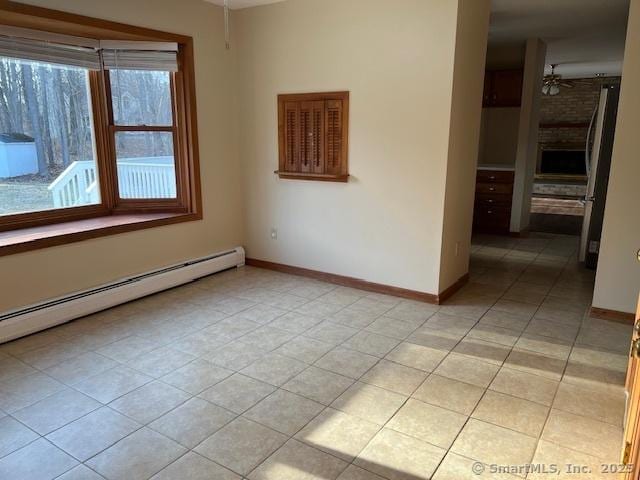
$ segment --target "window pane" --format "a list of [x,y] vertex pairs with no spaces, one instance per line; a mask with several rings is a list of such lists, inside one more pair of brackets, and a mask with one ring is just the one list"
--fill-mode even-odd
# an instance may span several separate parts
[[173,125],[172,116],[172,104],[169,72],[129,70],[113,69],[110,74],[114,120],[116,125],[143,126],[169,126]]
[[176,186],[175,167],[173,147],[173,134],[169,132],[116,132],[116,150],[119,194],[121,198],[135,199],[154,198],[176,198]]
[[88,82],[88,70],[74,67],[66,67],[37,62],[22,61],[0,57],[0,215],[4,215],[94,204],[100,203],[93,133],[92,115]]

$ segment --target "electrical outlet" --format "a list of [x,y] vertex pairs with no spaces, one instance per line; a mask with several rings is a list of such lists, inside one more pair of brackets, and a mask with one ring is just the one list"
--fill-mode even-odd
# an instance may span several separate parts
[[272,240],[277,240],[278,233],[276,228],[272,228],[271,230],[271,234],[270,235]]

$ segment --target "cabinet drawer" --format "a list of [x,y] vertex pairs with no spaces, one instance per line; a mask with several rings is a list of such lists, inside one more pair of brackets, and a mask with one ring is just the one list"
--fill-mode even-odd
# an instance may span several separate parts
[[474,222],[473,220],[474,229],[478,231],[487,231],[506,232],[509,230],[511,214],[510,208],[500,207],[490,207],[476,206],[474,213]]
[[475,197],[475,204],[481,206],[488,206],[486,207],[495,206],[510,207],[512,203],[512,195],[508,194],[485,194],[477,193]]
[[508,183],[512,184],[514,180],[514,172],[510,171],[481,170],[477,170],[477,182],[482,183]]
[[501,183],[482,183],[478,182],[476,186],[476,193],[481,194],[512,194],[513,190],[513,184]]

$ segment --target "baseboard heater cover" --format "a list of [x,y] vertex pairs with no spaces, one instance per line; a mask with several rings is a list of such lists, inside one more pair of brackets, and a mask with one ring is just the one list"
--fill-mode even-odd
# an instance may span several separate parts
[[227,269],[244,265],[245,261],[245,251],[241,246],[234,249],[187,261],[142,274],[118,280],[98,287],[57,298],[23,308],[0,313],[0,344],[15,339],[112,307],[198,279]]

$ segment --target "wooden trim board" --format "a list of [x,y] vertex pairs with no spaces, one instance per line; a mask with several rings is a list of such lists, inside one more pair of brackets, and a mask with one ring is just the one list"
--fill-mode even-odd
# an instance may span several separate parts
[[304,268],[277,263],[253,258],[246,258],[245,263],[247,265],[310,278],[352,288],[400,297],[432,304],[440,304],[450,297],[464,285],[468,280],[468,273],[462,277],[450,287],[438,295],[392,286],[371,282],[361,279]]
[[596,318],[620,323],[629,324],[633,324],[635,321],[635,315],[632,313],[618,311],[591,306],[589,314],[592,317]]

